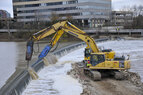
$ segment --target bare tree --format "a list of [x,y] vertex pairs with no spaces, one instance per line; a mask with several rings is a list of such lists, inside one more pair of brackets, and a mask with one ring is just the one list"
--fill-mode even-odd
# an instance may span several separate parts
[[122,11],[128,11],[133,12],[133,16],[136,17],[140,15],[143,15],[143,6],[142,5],[136,6],[138,5],[132,5],[134,6],[129,7],[131,6],[125,6],[121,9],[119,10]]
[[142,23],[143,19],[143,15],[138,15],[140,16],[134,17],[132,25],[132,28],[137,29],[143,29],[143,21]]
[[143,15],[143,6],[141,4],[139,7],[138,5],[139,15]]
[[53,24],[59,21],[60,19],[61,21],[61,17],[54,12],[51,13],[51,19],[50,17],[51,24]]
[[66,21],[67,19],[70,23],[71,22],[73,21],[73,17],[69,15],[66,16]]
[[132,11],[130,6],[125,6],[119,10],[122,11],[128,11],[126,12],[131,11]]
[[4,27],[3,22],[0,17],[0,29],[2,29]]

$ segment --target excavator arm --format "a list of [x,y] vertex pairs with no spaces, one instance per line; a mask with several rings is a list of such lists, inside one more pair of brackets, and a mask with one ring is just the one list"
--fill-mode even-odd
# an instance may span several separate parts
[[40,31],[34,34],[33,33],[32,39],[33,37],[34,41],[37,41],[45,38],[46,37],[47,37],[53,34],[59,30],[61,26],[62,27],[66,25],[65,24],[68,22],[66,21],[61,21],[63,22],[59,22],[55,24]]
[[50,43],[50,45],[47,45],[40,54],[38,58],[41,59],[43,58],[48,54],[52,47],[54,47],[57,42],[58,42],[62,35],[63,35],[64,31],[60,30],[57,32],[56,33],[52,39]]
[[[45,57],[51,49],[58,41],[60,39],[64,32],[68,32],[67,33],[76,37],[84,41],[85,43],[86,41],[87,47],[87,48],[91,48],[91,49],[93,53],[98,52],[99,52],[99,50],[94,40],[94,39],[87,35],[86,34],[86,33],[75,26],[69,22],[67,21],[61,21],[63,22],[59,22],[55,24],[50,27],[44,29],[34,34],[30,39],[27,44],[27,48],[26,56],[26,60],[29,60],[27,61],[31,60],[33,48],[33,45],[30,45],[34,43],[34,41],[37,41],[49,36],[55,33],[55,34],[51,41],[50,40],[50,45],[47,45],[43,50],[39,56],[39,59],[41,59]],[[31,44],[28,44],[29,43],[31,42]]]
[[74,36],[80,39],[86,43],[87,44],[87,48],[91,48],[91,49],[93,53],[98,52],[99,52],[99,50],[94,40],[94,39],[89,36],[85,34],[80,33],[67,28],[62,28],[63,31],[69,33],[69,34]]
[[60,35],[59,35],[55,32],[59,31],[60,27],[65,26],[66,22],[67,21],[62,21],[64,22],[59,22],[55,24],[50,27],[44,29],[32,35],[27,42],[27,43],[26,58],[24,58],[28,61],[30,61],[32,57],[33,51],[33,45],[35,41],[38,41],[45,38],[46,37],[47,37],[55,33],[57,34],[53,37],[53,38],[50,43],[50,45],[47,45],[43,50],[39,56],[39,58],[43,58],[47,53],[48,55],[48,53],[55,44],[56,41],[59,41],[57,39],[61,38],[60,37]]

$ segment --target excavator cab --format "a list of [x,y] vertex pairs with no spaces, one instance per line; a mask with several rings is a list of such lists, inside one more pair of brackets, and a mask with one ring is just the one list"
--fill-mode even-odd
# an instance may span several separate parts
[[85,56],[84,64],[87,66],[85,67],[91,67],[92,65],[92,67],[104,62],[105,62],[106,58],[104,53],[90,53],[89,58],[88,56],[87,60]]
[[105,54],[91,54],[90,60],[90,64],[93,66],[95,66],[103,62],[105,62]]

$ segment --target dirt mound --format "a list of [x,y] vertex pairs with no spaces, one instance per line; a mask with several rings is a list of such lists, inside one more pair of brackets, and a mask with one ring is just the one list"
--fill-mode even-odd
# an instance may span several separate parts
[[83,88],[83,93],[82,91],[81,95],[143,95],[143,85],[142,83],[139,75],[135,73],[131,72],[124,72],[126,75],[126,80],[121,80],[121,81],[113,79],[114,78],[104,78],[100,81],[94,81],[89,78],[88,77],[84,75],[83,70],[83,68],[78,65],[80,64],[76,63],[71,65],[73,69],[69,72],[68,73],[68,74],[77,79],[78,79],[81,84],[82,84]]
[[130,81],[131,83],[139,87],[143,87],[143,83],[141,82],[141,78],[139,74],[138,73],[130,72],[122,72],[125,74],[126,78],[126,80]]

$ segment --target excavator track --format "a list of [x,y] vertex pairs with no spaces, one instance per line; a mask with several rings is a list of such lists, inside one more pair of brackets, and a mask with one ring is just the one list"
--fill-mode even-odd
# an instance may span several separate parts
[[101,79],[101,73],[97,71],[88,69],[84,69],[84,74],[89,77],[93,80],[96,81],[100,81]]
[[124,80],[125,78],[124,74],[123,73],[119,71],[115,71],[114,74],[114,78],[117,80]]

